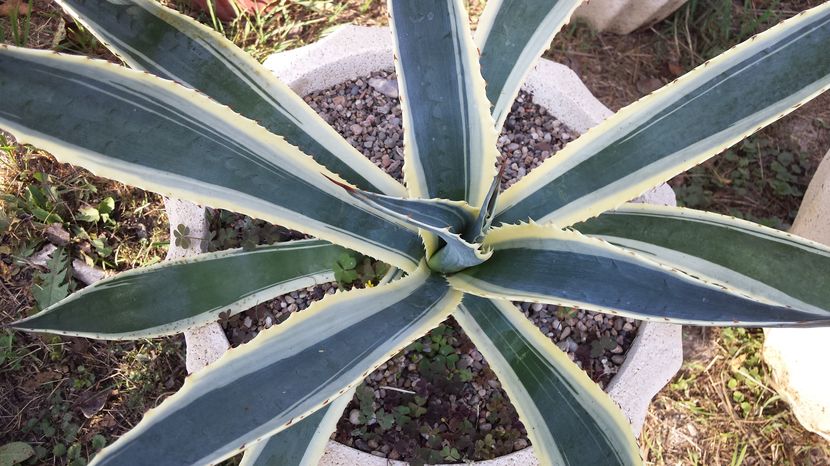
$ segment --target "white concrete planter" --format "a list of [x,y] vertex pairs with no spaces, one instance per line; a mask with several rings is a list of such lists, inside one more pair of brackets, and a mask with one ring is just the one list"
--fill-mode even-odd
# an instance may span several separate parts
[[[789,404],[800,423],[808,430],[818,434],[830,443],[830,392],[827,387],[830,383],[830,373],[821,369],[825,363],[822,358],[824,347],[830,339],[830,327],[811,328],[766,328],[763,355],[770,368],[774,384],[781,397]],[[806,192],[790,232],[820,243],[830,246],[830,152],[828,152],[815,173]]]
[[651,25],[667,17],[685,3],[686,0],[587,0],[574,12],[574,17],[585,20],[594,30],[619,34],[627,34],[642,27]]
[[[301,48],[273,55],[265,61],[265,66],[301,95],[329,88],[344,81],[367,76],[374,72],[393,68],[392,38],[388,28],[344,26],[318,42]],[[608,385],[607,392],[620,406],[631,422],[635,432],[639,435],[651,399],[678,371],[682,362],[681,329],[679,325],[643,323],[621,369]],[[573,130],[582,133],[612,113],[593,97],[574,72],[562,65],[542,59],[526,80],[525,89],[534,95],[534,101]],[[187,367],[190,372],[200,369],[227,350],[228,344],[217,323],[187,333]],[[407,464],[377,457],[331,441],[320,465],[402,465]],[[168,201],[171,232],[180,222],[189,225],[192,234],[206,231],[203,209],[191,204]],[[488,465],[538,465],[530,447],[513,454],[477,464]],[[666,184],[638,198],[639,202],[675,204],[674,193]],[[200,246],[198,241],[190,246],[190,254],[199,253]],[[169,257],[179,257],[179,248],[171,245]]]

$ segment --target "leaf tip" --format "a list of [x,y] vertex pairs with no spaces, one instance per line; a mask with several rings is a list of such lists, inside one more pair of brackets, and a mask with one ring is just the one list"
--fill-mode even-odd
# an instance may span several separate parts
[[339,186],[347,191],[347,192],[352,193],[356,192],[355,188],[349,185],[342,182],[336,180],[323,173],[322,176],[323,176],[333,183]]

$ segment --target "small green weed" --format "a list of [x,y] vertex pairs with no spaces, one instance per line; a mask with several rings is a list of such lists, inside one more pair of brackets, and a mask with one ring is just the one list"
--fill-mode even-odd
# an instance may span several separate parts
[[557,319],[561,320],[565,320],[573,318],[577,318],[578,310],[572,307],[558,306],[555,312]]
[[19,369],[22,358],[14,344],[14,332],[10,330],[4,330],[0,335],[0,366],[5,366],[12,370]]
[[609,336],[604,336],[591,342],[591,346],[590,353],[591,357],[595,358],[600,356],[605,353],[605,351],[614,349],[617,345],[616,339]]
[[111,197],[107,196],[96,205],[98,206],[88,206],[80,208],[76,218],[77,220],[94,224],[102,221],[105,225],[111,226],[115,226],[115,221],[112,217],[112,214],[115,209],[115,200]]
[[730,391],[732,400],[744,418],[748,418],[751,415],[763,416],[763,411],[772,396],[778,401],[777,394],[765,384],[764,380],[766,375],[761,357],[762,347],[762,340],[758,338],[752,338],[748,330],[743,328],[724,328],[721,333],[723,344],[731,358],[729,365],[731,376],[726,382],[726,386]]
[[106,439],[99,433],[88,439],[81,435],[81,420],[74,416],[72,404],[63,397],[62,392],[56,390],[49,398],[48,408],[28,419],[21,430],[21,434],[32,434],[43,440],[35,447],[33,455],[39,463],[52,462],[74,466],[85,466],[94,454],[106,445]]
[[45,309],[69,295],[72,282],[70,274],[70,260],[66,251],[62,248],[58,248],[52,255],[46,264],[47,272],[38,272],[35,276],[32,288],[32,293],[37,302],[39,310]]
[[21,9],[19,4],[13,5],[9,13],[9,26],[8,31],[3,27],[3,23],[0,23],[0,43],[11,43],[16,46],[23,47],[29,43],[29,39],[31,28],[31,13],[33,4],[33,0],[28,0],[26,14],[21,14]]
[[[360,386],[337,431],[350,433],[337,439],[371,452],[380,445],[393,448],[390,458],[407,460],[414,465],[481,460],[510,453],[527,445],[517,421],[515,410],[500,390],[489,370],[478,366],[474,373],[471,366],[478,363],[469,353],[473,346],[452,319],[416,341],[391,360],[405,368],[396,374],[394,383],[386,380],[390,385]],[[479,400],[475,406],[468,403],[471,398]],[[385,391],[385,395],[377,397],[377,390]]]
[[770,138],[758,134],[738,144],[722,154],[672,180],[679,204],[691,208],[714,211],[757,222],[781,229],[786,229],[794,219],[815,164],[809,156],[783,148]]
[[14,212],[18,210],[33,217],[42,224],[64,223],[60,210],[63,210],[61,203],[61,193],[56,185],[52,183],[52,176],[42,172],[36,172],[31,175],[32,181],[18,196],[4,193],[3,198],[6,206]]
[[469,368],[456,366],[460,358],[457,348],[458,344],[455,329],[450,327],[445,324],[441,324],[430,332],[427,336],[413,343],[409,347],[411,361],[418,364],[418,370],[421,375],[435,383],[458,382],[464,383],[472,380],[472,373]]
[[66,29],[66,40],[62,42],[58,45],[58,50],[62,52],[71,53],[78,53],[84,55],[100,55],[101,44],[95,36],[86,28],[82,24],[76,23]]
[[370,287],[378,283],[389,270],[389,266],[382,262],[373,260],[369,257],[353,251],[341,253],[333,267],[335,279],[341,289],[347,289],[357,284]]
[[197,239],[190,236],[191,232],[189,227],[183,224],[178,224],[173,232],[174,238],[174,242],[176,246],[186,249],[190,247],[191,241],[193,239]]

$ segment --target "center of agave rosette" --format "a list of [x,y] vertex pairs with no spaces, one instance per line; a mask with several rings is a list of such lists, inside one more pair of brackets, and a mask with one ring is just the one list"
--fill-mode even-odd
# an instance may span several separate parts
[[[487,231],[491,226],[501,173],[493,181],[481,207],[473,215],[466,217],[460,228],[456,230],[451,229],[431,232],[438,237],[438,246],[435,251],[428,259],[428,266],[436,272],[448,274],[457,272],[485,262],[493,253],[483,249],[482,243]],[[427,254],[431,253],[427,249]]]
[[436,272],[446,274],[454,273],[482,263],[492,255],[492,251],[483,251],[482,242],[487,231],[491,226],[501,173],[494,179],[481,206],[477,209],[462,201],[453,201],[438,199],[410,199],[393,197],[360,190],[333,180],[350,194],[371,208],[382,212],[419,229],[424,242],[429,267]]

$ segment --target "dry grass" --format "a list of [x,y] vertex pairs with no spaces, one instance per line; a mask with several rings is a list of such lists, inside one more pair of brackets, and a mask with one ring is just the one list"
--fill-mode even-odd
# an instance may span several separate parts
[[684,333],[685,364],[676,377],[657,395],[650,408],[641,439],[642,454],[649,464],[668,465],[694,464],[699,465],[830,465],[830,444],[817,435],[805,431],[771,385],[769,370],[760,358],[763,335],[759,330],[687,328]]

